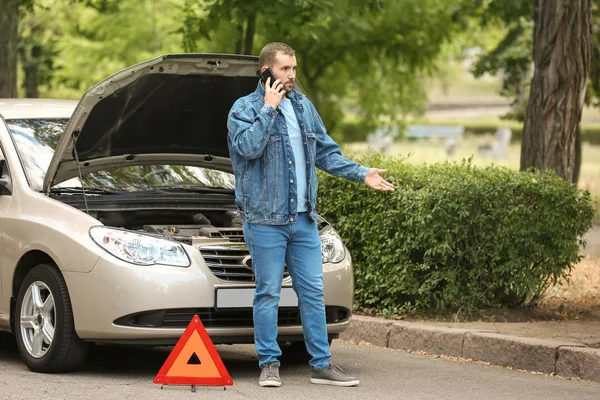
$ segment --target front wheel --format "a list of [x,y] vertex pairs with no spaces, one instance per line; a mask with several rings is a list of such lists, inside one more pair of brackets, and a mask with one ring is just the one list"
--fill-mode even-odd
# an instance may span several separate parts
[[83,362],[87,353],[87,344],[80,339],[75,332],[71,302],[64,279],[56,266],[51,264],[40,264],[29,271],[20,288],[15,309],[15,331],[18,349],[28,368],[33,371],[47,373],[62,372],[78,368]]

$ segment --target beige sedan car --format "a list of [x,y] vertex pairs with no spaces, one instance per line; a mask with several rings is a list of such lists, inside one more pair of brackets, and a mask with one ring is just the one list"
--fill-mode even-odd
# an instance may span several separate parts
[[[258,60],[246,55],[167,55],[131,67],[113,75],[91,88],[79,102],[52,100],[0,99],[0,268],[0,329],[14,332],[22,359],[31,370],[42,372],[73,370],[83,363],[90,343],[156,346],[174,344],[195,315],[199,316],[214,344],[253,343],[252,301],[255,284],[251,261],[234,202],[234,179],[228,154],[226,123],[228,110],[236,99],[256,89]],[[331,340],[349,326],[353,299],[353,276],[350,256],[334,229],[325,221],[320,221],[328,330]],[[286,269],[281,295],[279,314],[279,340],[290,346],[283,350],[301,356],[305,351],[296,297]]]

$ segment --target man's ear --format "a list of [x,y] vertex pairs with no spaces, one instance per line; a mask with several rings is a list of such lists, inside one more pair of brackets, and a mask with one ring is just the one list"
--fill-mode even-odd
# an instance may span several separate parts
[[265,71],[268,67],[269,66],[264,65],[266,66],[262,66],[260,70],[261,73]]

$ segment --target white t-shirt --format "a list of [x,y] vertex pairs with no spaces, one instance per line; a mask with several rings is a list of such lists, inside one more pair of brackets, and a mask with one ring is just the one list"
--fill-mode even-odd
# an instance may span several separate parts
[[306,159],[302,135],[292,103],[289,99],[284,97],[281,101],[279,107],[283,114],[286,120],[287,129],[295,160],[295,165],[297,192],[297,212],[308,212],[308,194],[306,170]]

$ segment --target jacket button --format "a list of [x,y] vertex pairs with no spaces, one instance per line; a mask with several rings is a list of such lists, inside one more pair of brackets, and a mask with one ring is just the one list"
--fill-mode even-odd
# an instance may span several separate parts
[[295,180],[290,180],[290,184],[291,182],[293,185],[294,181]]
[[294,163],[290,160],[289,163],[290,165]]
[[295,199],[290,199],[290,203],[291,201],[293,204],[294,200]]

